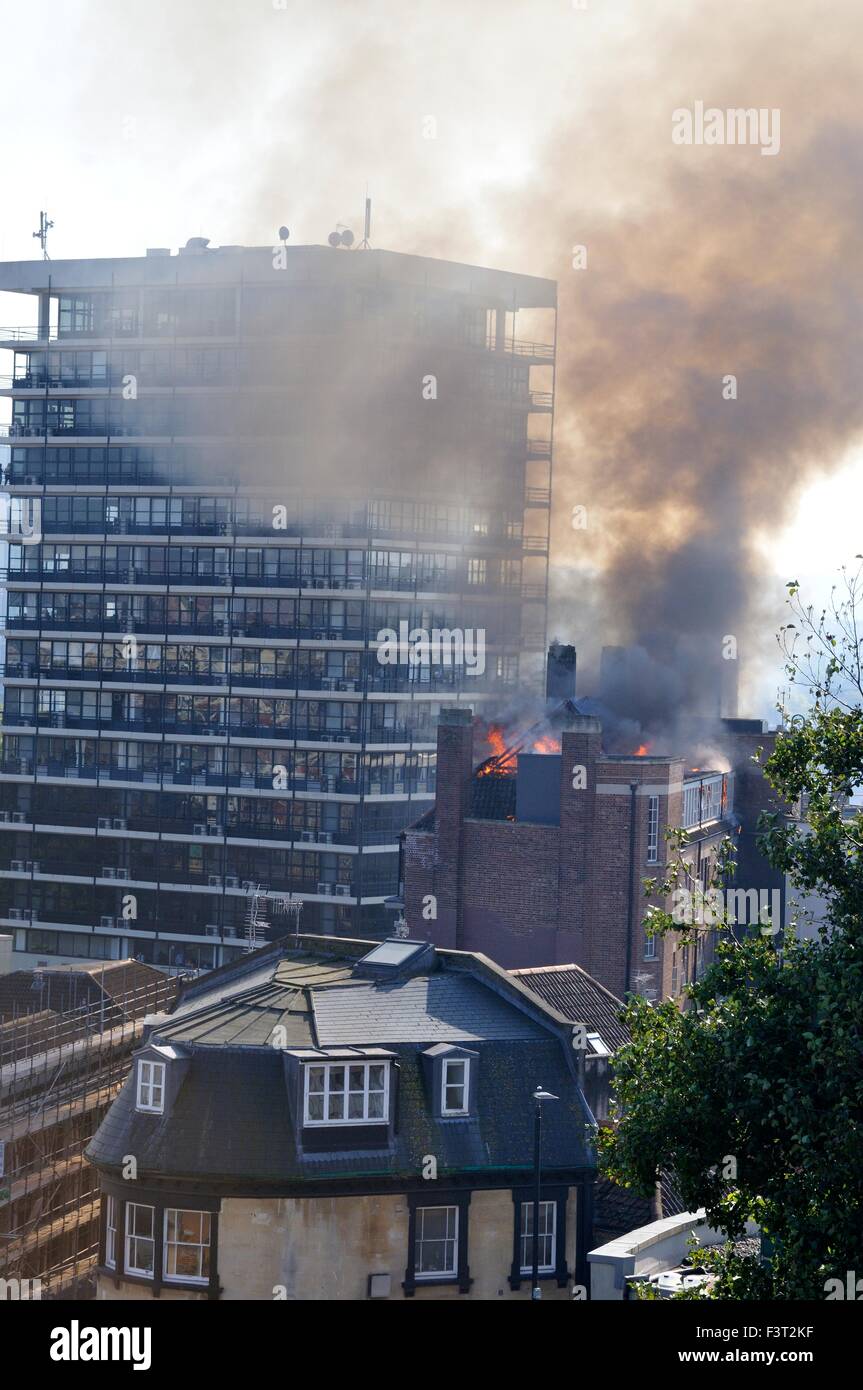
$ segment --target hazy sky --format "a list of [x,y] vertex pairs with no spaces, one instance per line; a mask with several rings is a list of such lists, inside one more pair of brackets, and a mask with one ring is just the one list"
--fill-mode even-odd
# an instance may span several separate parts
[[[783,578],[825,574],[863,548],[863,480],[854,394],[859,326],[849,246],[863,207],[859,103],[863,20],[859,0],[729,0],[720,6],[708,0],[443,0],[431,5],[394,0],[54,0],[26,5],[0,0],[0,60],[5,102],[0,259],[31,258],[40,207],[50,212],[52,257],[137,254],[202,234],[219,243],[268,244],[285,221],[295,243],[321,243],[338,220],[360,230],[366,185],[374,198],[373,245],[554,276],[561,284],[560,467],[554,556],[566,608],[568,576],[614,560],[627,580],[621,557],[648,523],[659,538],[690,525],[722,556],[721,527],[746,531],[729,543],[730,566],[763,568],[763,611],[755,630],[769,647]],[[646,477],[658,476],[664,452],[716,434],[703,402],[665,439],[644,426],[645,370],[657,361],[656,417],[671,417],[689,359],[695,394],[727,371],[766,385],[760,418],[740,413],[739,453],[757,440],[729,495],[720,454],[705,453],[704,478],[722,476],[721,499],[693,511],[702,490],[695,464],[673,463],[654,514],[644,478],[627,499],[634,459],[643,448]],[[781,110],[781,148],[772,158],[753,148],[678,148],[671,143],[672,111],[696,103]],[[593,504],[608,528],[595,551],[579,552],[566,523],[575,500]],[[13,322],[21,309],[0,295],[0,321]],[[588,270],[573,269],[572,247],[588,246]],[[723,511],[710,534],[713,505]]]

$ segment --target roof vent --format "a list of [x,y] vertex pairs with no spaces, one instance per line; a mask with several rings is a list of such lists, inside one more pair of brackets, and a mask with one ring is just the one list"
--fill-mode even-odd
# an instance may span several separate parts
[[188,239],[185,247],[181,249],[181,254],[199,254],[205,252],[209,245],[209,238],[200,236],[196,236]]
[[384,980],[402,979],[418,974],[427,973],[436,967],[435,947],[427,942],[420,942],[397,938],[388,938],[357,962],[353,974]]
[[146,248],[146,257],[149,258],[170,257],[171,253],[170,248],[165,248],[158,247],[154,248]]

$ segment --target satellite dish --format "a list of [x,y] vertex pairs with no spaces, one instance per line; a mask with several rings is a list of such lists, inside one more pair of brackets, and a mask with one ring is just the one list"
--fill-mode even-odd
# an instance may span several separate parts
[[328,236],[328,242],[331,247],[337,247],[341,245],[341,233],[334,231]]
[[283,225],[279,229],[278,235],[280,239],[284,242],[288,240],[290,235],[288,227]]
[[341,242],[343,246],[350,247],[354,240],[354,233],[349,229],[345,228],[341,233]]

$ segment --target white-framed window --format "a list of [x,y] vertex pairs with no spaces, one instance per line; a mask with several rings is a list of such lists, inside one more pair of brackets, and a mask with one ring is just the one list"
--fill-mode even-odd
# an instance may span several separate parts
[[155,1245],[154,1232],[154,1207],[133,1203],[126,1203],[125,1273],[153,1278]]
[[414,1276],[417,1280],[457,1275],[459,1210],[457,1206],[438,1206],[434,1207],[419,1207],[416,1211]]
[[112,1269],[116,1267],[117,1215],[117,1200],[112,1196],[108,1195],[106,1199],[106,1229],[105,1262],[106,1266]]
[[208,1282],[210,1270],[211,1217],[209,1212],[193,1210],[166,1208],[164,1214],[164,1278],[173,1280],[204,1284]]
[[657,948],[656,937],[652,935],[645,937],[644,950],[644,960],[651,961],[657,959]]
[[659,795],[649,795],[648,801],[647,863],[658,863],[659,845]]
[[140,1111],[162,1113],[164,1109],[164,1096],[166,1063],[143,1060],[138,1061],[137,1080],[137,1093],[136,1108]]
[[443,1059],[442,1068],[441,1095],[441,1112],[443,1116],[467,1115],[469,1108],[469,1059],[453,1059]]
[[[539,1230],[538,1273],[553,1273],[556,1268],[556,1247],[557,1201],[547,1200],[539,1203]],[[533,1249],[533,1201],[526,1201],[521,1203],[521,1273],[532,1273]]]
[[335,1063],[310,1063],[304,1067],[304,1125],[326,1125],[374,1123],[387,1123],[388,1117],[389,1065],[377,1062]]

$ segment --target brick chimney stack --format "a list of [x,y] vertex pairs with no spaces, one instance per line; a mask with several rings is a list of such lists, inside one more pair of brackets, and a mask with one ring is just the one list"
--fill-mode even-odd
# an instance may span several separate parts
[[441,709],[437,734],[436,795],[436,858],[434,868],[434,882],[437,901],[437,927],[433,936],[438,944],[460,949],[459,910],[459,887],[462,865],[464,819],[470,812],[473,775],[473,711],[469,708]]
[[600,720],[582,715],[574,719],[562,734],[560,801],[559,879],[560,889],[560,933],[572,937],[573,953],[567,957],[561,940],[558,944],[559,959],[581,961],[583,953],[584,931],[589,909],[587,894],[593,849],[597,772],[597,763],[601,753],[602,731]]

